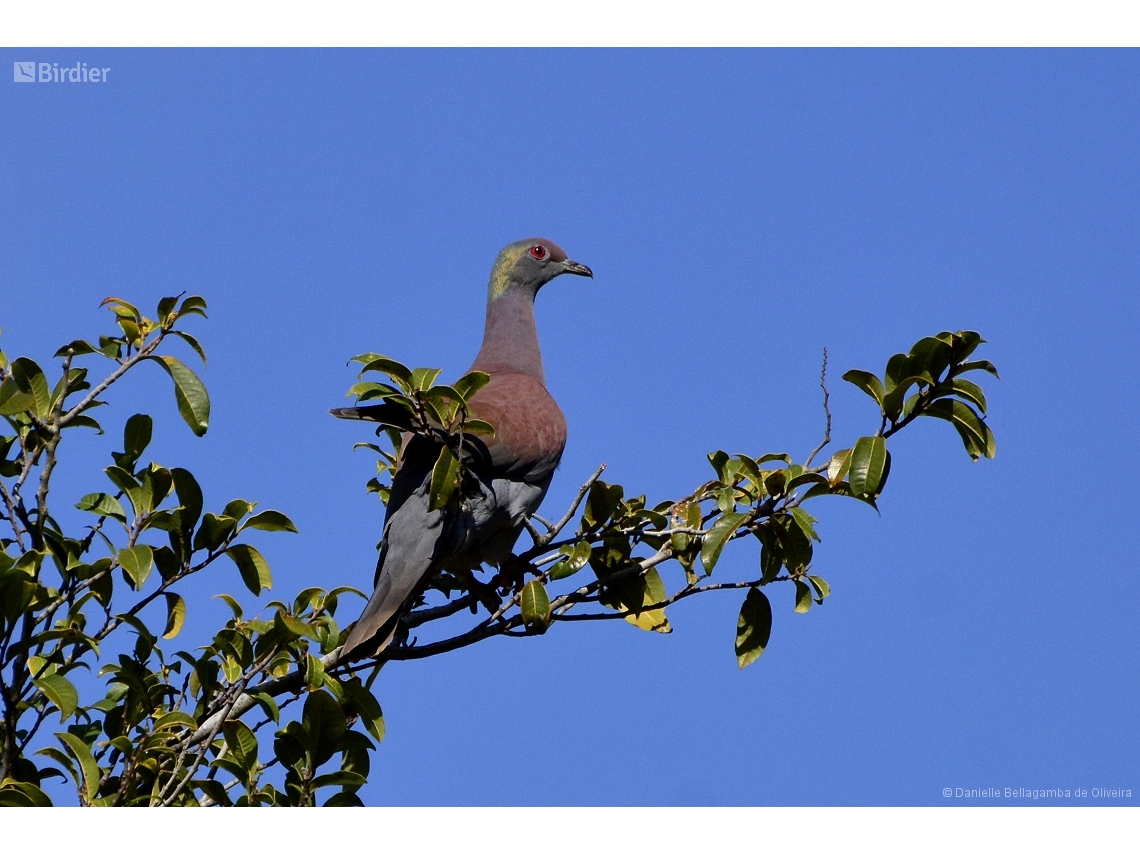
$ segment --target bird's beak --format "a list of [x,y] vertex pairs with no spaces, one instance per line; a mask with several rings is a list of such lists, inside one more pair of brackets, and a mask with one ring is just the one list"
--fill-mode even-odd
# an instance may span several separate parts
[[564,268],[563,272],[592,278],[593,274],[589,267],[567,259],[563,264]]

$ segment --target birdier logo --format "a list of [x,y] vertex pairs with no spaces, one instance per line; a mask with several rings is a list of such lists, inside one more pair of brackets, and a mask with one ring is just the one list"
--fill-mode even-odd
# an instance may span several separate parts
[[87,62],[77,62],[72,66],[61,66],[57,63],[15,61],[13,70],[14,82],[99,83],[106,83],[111,67],[88,67]]

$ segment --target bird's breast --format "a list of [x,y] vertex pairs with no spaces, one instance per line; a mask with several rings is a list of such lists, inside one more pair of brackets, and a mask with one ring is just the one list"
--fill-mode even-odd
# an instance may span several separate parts
[[567,426],[563,413],[542,383],[535,378],[522,373],[493,373],[491,381],[473,397],[470,403],[474,415],[494,426],[497,435],[488,443],[496,473],[534,483],[549,478],[559,462],[567,441]]

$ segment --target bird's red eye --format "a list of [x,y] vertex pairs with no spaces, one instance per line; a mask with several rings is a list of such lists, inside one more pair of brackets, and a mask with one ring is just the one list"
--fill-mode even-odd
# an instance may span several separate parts
[[547,256],[547,249],[541,245],[531,246],[530,253],[535,259],[542,260]]

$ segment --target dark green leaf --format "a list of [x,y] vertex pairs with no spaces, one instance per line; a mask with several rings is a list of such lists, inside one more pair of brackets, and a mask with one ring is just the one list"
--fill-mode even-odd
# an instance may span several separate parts
[[443,446],[434,466],[430,486],[429,511],[435,511],[446,507],[459,484],[461,472],[459,462],[449,447]]
[[974,370],[983,370],[989,372],[994,376],[1000,378],[997,370],[993,363],[987,360],[979,360],[963,363],[957,373],[963,373]]
[[96,348],[86,341],[81,339],[77,339],[57,350],[54,355],[55,358],[60,358],[67,355],[68,351],[77,356],[80,355],[92,354],[98,352]]
[[124,457],[115,459],[118,465],[127,469],[132,468],[150,443],[153,431],[153,419],[147,414],[134,414],[127,420],[124,430]]
[[379,743],[383,741],[385,734],[385,724],[381,707],[371,692],[358,679],[354,678],[341,683],[353,710],[359,717],[371,736]]
[[267,510],[258,513],[245,522],[242,526],[243,530],[249,528],[268,531],[274,531],[297,532],[295,525],[285,514],[275,510]]
[[877,496],[881,490],[888,457],[885,439],[881,437],[862,437],[856,443],[851,453],[849,482],[852,492],[859,496]]
[[182,509],[179,513],[183,531],[192,529],[200,517],[203,504],[203,497],[201,489],[193,475],[187,470],[175,467],[171,472],[175,490]]
[[923,411],[922,415],[944,419],[952,423],[959,433],[968,453],[975,460],[982,456],[992,459],[996,452],[994,435],[986,424],[970,406],[960,401],[951,399],[940,399],[932,403]]
[[772,611],[768,598],[758,588],[750,588],[740,610],[736,635],[735,650],[740,670],[747,667],[762,655],[770,638],[772,623]]
[[309,751],[313,768],[318,767],[328,760],[338,749],[347,729],[345,718],[337,701],[324,690],[311,691],[305,701],[302,716],[306,749]]

